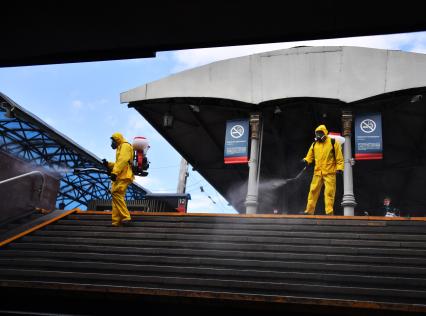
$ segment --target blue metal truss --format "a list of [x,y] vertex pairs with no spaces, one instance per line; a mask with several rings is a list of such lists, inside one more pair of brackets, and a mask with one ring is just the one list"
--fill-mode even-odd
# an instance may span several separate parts
[[[111,199],[111,195],[109,191],[110,180],[107,174],[103,173],[92,172],[73,174],[73,168],[92,168],[105,169],[100,159],[48,125],[36,116],[22,108],[6,96],[0,93],[0,150],[7,152],[12,155],[36,165],[44,167],[49,171],[60,175],[60,186],[56,204],[64,203],[66,208],[86,208],[90,200]],[[126,200],[142,200],[148,191],[136,184],[131,184],[128,188],[126,195]]]

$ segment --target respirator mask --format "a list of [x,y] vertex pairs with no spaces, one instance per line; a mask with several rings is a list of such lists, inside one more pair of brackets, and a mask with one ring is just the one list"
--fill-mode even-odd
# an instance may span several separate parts
[[112,138],[111,139],[111,147],[112,149],[116,149],[118,146],[117,142]]
[[323,131],[318,131],[316,132],[315,133],[315,139],[314,137],[315,142],[324,142],[326,138],[326,136]]

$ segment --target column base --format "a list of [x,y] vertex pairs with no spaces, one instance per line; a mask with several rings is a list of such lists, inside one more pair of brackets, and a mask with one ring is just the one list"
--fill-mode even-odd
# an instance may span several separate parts
[[258,203],[256,200],[257,199],[251,199],[248,197],[245,202],[246,210],[246,214],[255,214],[257,213]]
[[341,205],[343,206],[344,210],[344,216],[354,216],[354,209],[357,204],[353,195],[351,194],[349,195],[344,195],[343,198]]

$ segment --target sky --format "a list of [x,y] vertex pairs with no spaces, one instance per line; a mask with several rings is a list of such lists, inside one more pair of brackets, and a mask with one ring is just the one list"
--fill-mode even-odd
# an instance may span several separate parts
[[[149,139],[151,147],[147,155],[151,163],[148,177],[136,177],[136,182],[155,193],[176,192],[181,155],[134,109],[129,109],[126,104],[120,104],[120,93],[156,80],[162,79],[172,74],[216,61],[263,52],[299,46],[354,46],[398,50],[420,53],[426,53],[426,32],[410,33],[376,36],[253,45],[158,52],[155,58],[149,58],[111,61],[0,68],[0,91],[59,131],[102,159],[114,161],[115,153],[110,146],[110,136],[115,132],[121,132],[130,143],[134,136],[144,136]],[[186,191],[191,194],[187,212],[206,213],[237,213],[232,207],[198,172],[192,171],[190,165]],[[204,192],[199,189],[202,185]]]

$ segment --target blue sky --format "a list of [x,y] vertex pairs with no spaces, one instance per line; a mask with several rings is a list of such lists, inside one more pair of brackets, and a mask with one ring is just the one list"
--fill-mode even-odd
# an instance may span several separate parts
[[[176,192],[179,167],[181,157],[161,135],[134,110],[119,102],[120,93],[136,87],[168,76],[174,73],[219,60],[297,46],[355,46],[394,49],[422,53],[426,53],[426,32],[325,40],[296,42],[199,49],[165,52],[158,52],[155,58],[99,62],[52,65],[0,68],[0,91],[31,112],[99,157],[114,160],[114,152],[110,147],[109,137],[115,132],[120,131],[130,142],[134,136],[145,136],[150,140],[151,148],[148,154],[151,164],[149,177],[138,178],[137,182],[154,192]],[[190,173],[187,184],[187,190],[192,196],[189,206],[189,212],[236,213],[202,176],[190,169]],[[204,193],[199,190],[201,185],[204,189]]]

